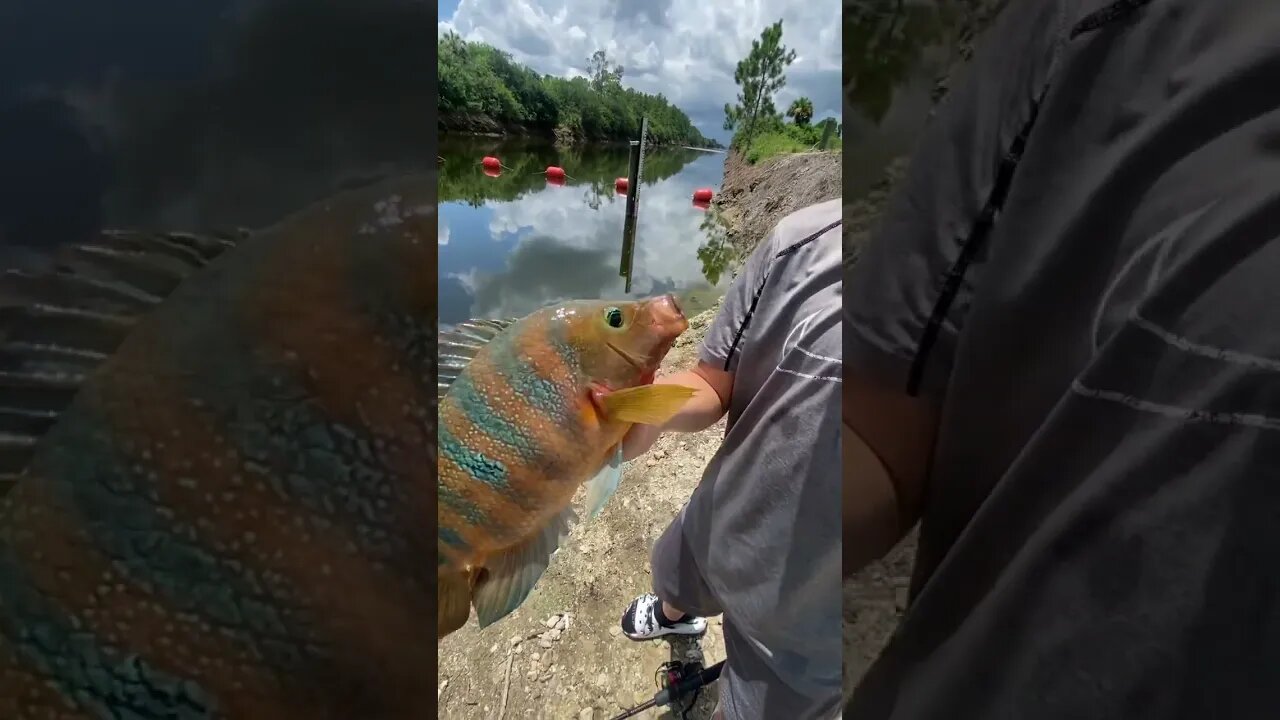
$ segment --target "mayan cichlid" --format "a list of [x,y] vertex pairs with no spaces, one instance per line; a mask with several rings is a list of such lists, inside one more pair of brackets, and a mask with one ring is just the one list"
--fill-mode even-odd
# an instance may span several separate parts
[[482,628],[509,614],[526,599],[575,519],[570,500],[583,482],[588,484],[586,504],[591,515],[598,513],[621,478],[621,440],[634,423],[660,424],[670,418],[693,394],[692,388],[652,383],[659,364],[688,323],[674,298],[668,295],[636,302],[575,301],[544,308],[518,321],[472,320],[440,335],[438,448],[439,638],[465,625],[473,605]]
[[428,639],[435,600],[428,564],[435,451],[436,216],[434,175],[351,189],[248,236],[221,238],[176,234],[114,233],[62,251],[56,272],[9,274],[0,279],[0,466],[13,484],[0,503],[0,718],[289,718],[422,718],[434,715],[434,652]]

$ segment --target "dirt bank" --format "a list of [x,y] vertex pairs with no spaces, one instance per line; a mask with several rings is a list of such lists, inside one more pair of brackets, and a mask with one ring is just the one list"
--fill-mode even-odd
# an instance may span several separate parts
[[803,207],[839,197],[841,193],[841,152],[827,151],[783,155],[767,159],[752,166],[734,151],[727,156],[725,175],[721,190],[713,205],[726,229],[738,260],[744,259],[784,216]]

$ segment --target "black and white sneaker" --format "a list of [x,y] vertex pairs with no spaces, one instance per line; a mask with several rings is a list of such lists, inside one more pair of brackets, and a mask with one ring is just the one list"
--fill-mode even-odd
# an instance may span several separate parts
[[670,634],[687,635],[700,635],[705,632],[707,623],[705,618],[686,614],[680,619],[673,621],[668,620],[661,609],[661,601],[654,593],[646,593],[632,601],[621,618],[621,629],[632,640],[640,641],[647,640]]

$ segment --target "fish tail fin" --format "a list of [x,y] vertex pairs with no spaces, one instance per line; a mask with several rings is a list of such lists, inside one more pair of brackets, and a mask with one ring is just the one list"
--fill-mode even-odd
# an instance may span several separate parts
[[465,624],[470,614],[471,594],[471,582],[468,573],[448,572],[439,574],[437,591],[438,599],[438,640],[459,629]]
[[509,614],[523,603],[549,564],[551,557],[568,534],[570,525],[577,519],[572,508],[566,508],[537,533],[519,544],[488,556],[485,561],[485,572],[476,582],[473,593],[475,606],[480,627],[487,627]]

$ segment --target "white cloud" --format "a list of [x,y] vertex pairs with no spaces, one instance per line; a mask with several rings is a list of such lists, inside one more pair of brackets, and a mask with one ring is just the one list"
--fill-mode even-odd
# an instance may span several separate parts
[[780,110],[801,94],[813,100],[816,118],[841,115],[841,3],[837,0],[736,0],[732,2],[674,3],[668,0],[461,0],[453,16],[440,18],[437,32],[454,31],[469,40],[486,42],[511,53],[516,60],[540,72],[565,77],[585,74],[586,59],[596,50],[604,49],[613,61],[625,66],[623,84],[647,93],[661,92],[690,116],[705,134],[723,139],[723,104],[735,102],[738,90],[733,78],[734,69],[766,26],[779,19],[783,19],[783,44],[797,52],[797,59],[787,70],[788,83],[775,100]]
[[[595,211],[586,211],[579,202],[565,200],[567,196],[580,196],[584,189],[573,185],[530,193],[514,201],[489,203],[493,213],[488,226],[491,242],[519,231],[521,237],[507,257],[502,270],[482,274],[471,270],[464,283],[475,302],[467,314],[486,317],[518,317],[549,303],[572,298],[625,296],[623,279],[617,275],[625,202],[621,197]],[[705,215],[691,205],[689,182],[670,178],[643,187],[633,266],[632,298],[670,290],[708,287],[697,252],[705,237],[699,227]]]
[[438,245],[441,246],[448,245],[450,234],[450,228],[448,224],[441,219],[438,219]]

